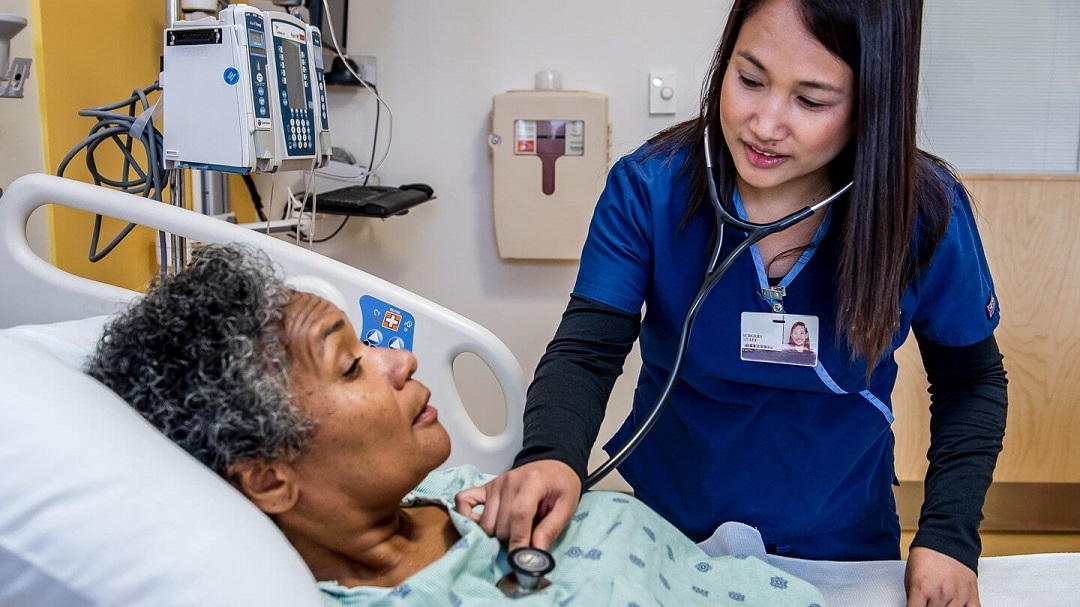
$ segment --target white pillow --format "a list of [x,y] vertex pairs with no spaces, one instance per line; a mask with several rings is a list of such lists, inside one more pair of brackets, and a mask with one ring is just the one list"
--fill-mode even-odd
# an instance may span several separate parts
[[22,325],[0,330],[0,334],[12,336],[34,344],[57,357],[63,362],[76,369],[82,370],[86,360],[93,351],[102,333],[106,322],[111,316],[103,315],[86,318],[46,324]]
[[0,332],[0,606],[147,605],[321,607],[322,602],[310,571],[270,520],[225,482],[161,435],[109,390],[81,372],[5,332]]

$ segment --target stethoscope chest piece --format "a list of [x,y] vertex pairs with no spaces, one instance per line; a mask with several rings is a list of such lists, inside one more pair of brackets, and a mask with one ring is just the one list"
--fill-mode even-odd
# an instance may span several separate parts
[[508,561],[511,571],[498,581],[497,586],[508,598],[519,598],[533,593],[550,586],[551,582],[542,577],[551,572],[555,565],[554,557],[544,550],[528,547],[512,550],[508,555]]

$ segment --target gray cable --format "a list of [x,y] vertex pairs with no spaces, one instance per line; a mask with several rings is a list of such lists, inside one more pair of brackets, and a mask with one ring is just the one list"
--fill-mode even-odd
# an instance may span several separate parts
[[[154,125],[152,114],[154,108],[147,98],[150,94],[161,90],[160,85],[156,82],[143,89],[135,89],[127,99],[111,104],[79,110],[78,115],[97,119],[87,137],[78,142],[59,163],[57,175],[62,177],[69,164],[79,152],[86,151],[85,162],[95,185],[111,187],[125,192],[160,201],[170,180],[163,164],[163,136]],[[95,155],[100,146],[110,141],[119,148],[123,156],[120,179],[106,177],[99,170]],[[99,213],[95,218],[88,259],[92,262],[99,261],[112,252],[135,227],[135,223],[128,223],[103,250],[98,251],[102,217]],[[135,140],[143,144],[146,157],[145,167],[132,153]],[[165,235],[159,232],[162,269],[167,268]],[[126,113],[116,111],[123,109]]]

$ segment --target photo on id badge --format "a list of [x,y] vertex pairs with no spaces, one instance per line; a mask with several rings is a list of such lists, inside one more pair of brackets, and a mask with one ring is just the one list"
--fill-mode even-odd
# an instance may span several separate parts
[[741,316],[741,360],[803,366],[813,366],[817,365],[818,320],[816,316],[797,315],[789,314],[744,312]]

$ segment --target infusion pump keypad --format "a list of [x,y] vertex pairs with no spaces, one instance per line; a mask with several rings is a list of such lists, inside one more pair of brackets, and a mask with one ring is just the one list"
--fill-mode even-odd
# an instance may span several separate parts
[[270,114],[271,110],[267,93],[268,87],[265,74],[267,74],[267,56],[266,52],[264,19],[261,15],[249,13],[245,16],[248,33],[248,40],[249,56],[253,108],[257,130],[270,130],[272,122]]
[[314,138],[307,122],[301,117],[293,117],[290,119],[289,132],[290,135],[288,140],[290,151],[294,150],[301,151],[313,149],[313,144]]
[[312,81],[308,66],[308,48],[306,42],[306,31],[280,22],[272,21],[277,62],[276,69],[279,86],[281,115],[285,127],[284,132],[287,154],[291,156],[313,155],[315,150],[314,105],[312,101]]

